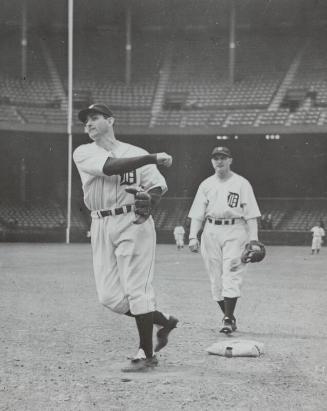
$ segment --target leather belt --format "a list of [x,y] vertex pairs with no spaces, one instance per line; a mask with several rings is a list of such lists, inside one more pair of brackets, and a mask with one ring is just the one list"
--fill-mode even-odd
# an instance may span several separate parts
[[134,206],[132,205],[128,205],[117,208],[108,210],[93,211],[91,214],[92,216],[96,216],[100,218],[125,214],[130,212],[134,210]]
[[208,217],[207,219],[211,224],[220,225],[233,225],[235,224],[237,219],[233,218],[234,219],[215,219]]

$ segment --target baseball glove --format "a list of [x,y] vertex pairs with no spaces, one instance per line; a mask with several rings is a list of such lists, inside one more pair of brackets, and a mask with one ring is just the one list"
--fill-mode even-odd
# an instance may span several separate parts
[[137,215],[137,219],[134,222],[134,224],[141,224],[145,222],[149,217],[151,214],[151,195],[142,189],[133,187],[125,189],[126,193],[127,192],[134,195],[135,197],[135,214]]
[[266,254],[266,252],[264,244],[259,241],[255,240],[253,240],[248,243],[247,243],[243,252],[241,258],[242,263],[250,263],[259,262],[263,260]]

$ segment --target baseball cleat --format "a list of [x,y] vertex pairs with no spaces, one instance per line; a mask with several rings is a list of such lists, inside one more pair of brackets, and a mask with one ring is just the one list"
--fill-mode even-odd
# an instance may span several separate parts
[[158,361],[156,357],[157,356],[154,356],[150,358],[136,358],[131,360],[129,365],[121,369],[122,372],[144,372],[152,370],[157,366],[158,366]]
[[135,356],[129,356],[126,358],[130,360],[139,359],[146,359],[146,356],[143,349],[141,348],[139,348],[139,349]]
[[[233,326],[233,321],[229,318],[228,317],[224,317],[223,322],[223,326],[220,330],[221,333],[230,334],[235,330]],[[236,325],[236,324],[234,325],[235,327]]]
[[158,330],[157,335],[157,344],[154,351],[157,352],[159,351],[167,345],[168,341],[168,337],[171,331],[176,327],[179,320],[173,316],[169,316],[168,323],[167,325]]

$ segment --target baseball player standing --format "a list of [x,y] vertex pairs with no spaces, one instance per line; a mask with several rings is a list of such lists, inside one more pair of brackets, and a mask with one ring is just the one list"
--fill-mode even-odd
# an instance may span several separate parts
[[[114,312],[135,318],[140,340],[138,353],[122,371],[128,372],[141,371],[155,367],[159,363],[154,353],[162,349],[168,343],[168,336],[172,329],[176,327],[178,320],[157,310],[155,296],[152,284],[154,269],[156,235],[151,210],[160,200],[161,196],[167,191],[167,186],[164,178],[156,166],[171,166],[172,158],[167,153],[150,154],[138,147],[117,140],[114,133],[114,115],[106,105],[94,104],[79,112],[79,118],[84,125],[86,131],[93,142],[76,147],[73,157],[81,178],[85,205],[91,212],[91,241],[93,257],[93,267],[97,292],[100,303]],[[153,350],[153,324],[158,326],[156,350]]]
[[200,246],[197,236],[204,222],[204,227],[201,239],[201,252],[211,285],[212,297],[219,305],[224,314],[221,332],[229,334],[236,330],[236,321],[234,312],[237,300],[241,295],[242,278],[247,266],[241,260],[242,253],[247,242],[258,243],[258,233],[257,218],[261,216],[251,185],[246,179],[231,170],[232,158],[231,151],[226,147],[215,147],[212,152],[211,161],[215,174],[207,178],[200,184],[189,213],[191,220],[189,239],[189,247],[192,252],[198,252]]
[[316,254],[319,254],[321,246],[323,241],[323,237],[325,236],[325,232],[320,222],[317,225],[311,228],[312,238],[311,254],[314,254],[316,251]]
[[184,242],[185,230],[183,226],[179,225],[174,228],[174,232],[173,233],[176,245],[178,250],[179,250],[184,247]]

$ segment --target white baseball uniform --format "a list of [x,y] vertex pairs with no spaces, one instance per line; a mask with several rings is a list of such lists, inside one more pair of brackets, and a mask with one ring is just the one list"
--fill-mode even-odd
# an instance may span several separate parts
[[[153,220],[151,216],[142,224],[132,224],[136,217],[133,210],[134,200],[134,195],[127,193],[125,189],[132,186],[141,187],[146,190],[161,186],[163,193],[167,191],[166,181],[155,165],[151,164],[120,175],[107,176],[103,172],[103,167],[109,156],[119,158],[133,157],[148,154],[148,152],[138,147],[117,140],[117,145],[114,150],[110,152],[99,146],[95,142],[79,146],[73,153],[73,157],[81,178],[85,204],[91,212],[92,219],[91,230],[91,240],[93,255],[93,265],[97,292],[100,302],[105,306],[118,313],[126,313],[129,309],[133,315],[144,314],[155,310],[155,297],[152,285],[155,255],[156,234]],[[111,210],[113,214],[102,218],[100,212],[104,210]]]
[[320,250],[322,242],[322,237],[326,236],[325,235],[325,232],[323,228],[318,226],[314,226],[310,231],[311,231],[313,236],[312,239],[312,250]]
[[179,247],[183,247],[184,245],[184,240],[185,230],[183,226],[176,226],[174,229],[174,238],[177,246]]
[[242,275],[246,269],[245,264],[238,264],[237,268],[231,269],[236,260],[240,261],[240,257],[248,239],[248,235],[246,227],[246,220],[261,216],[251,185],[244,177],[233,172],[229,180],[221,181],[215,173],[200,184],[189,213],[190,219],[206,220],[201,239],[201,252],[210,281],[213,300],[218,301],[226,297],[232,298],[239,297],[241,293]]

